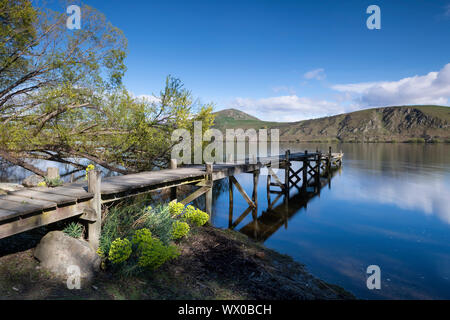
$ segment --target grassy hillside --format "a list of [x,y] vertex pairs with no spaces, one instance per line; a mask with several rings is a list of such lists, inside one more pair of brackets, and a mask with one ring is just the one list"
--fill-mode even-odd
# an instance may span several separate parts
[[368,109],[340,115],[289,123],[283,122],[272,122],[262,121],[241,111],[230,109],[220,111],[216,113],[215,128],[222,130],[229,128],[239,128],[246,129],[251,128],[260,129],[264,128],[268,129],[275,128],[280,129],[280,141],[301,141],[316,142],[320,141],[367,142],[450,142],[450,108],[443,106],[396,106],[390,107]]

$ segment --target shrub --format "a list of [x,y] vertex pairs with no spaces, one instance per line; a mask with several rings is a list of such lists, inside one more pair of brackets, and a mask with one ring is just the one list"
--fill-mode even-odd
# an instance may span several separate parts
[[70,222],[63,230],[63,232],[67,235],[74,238],[81,238],[81,235],[82,237],[84,231],[84,227],[79,223],[74,222]]
[[160,240],[156,238],[152,238],[152,240],[141,243],[139,247],[138,257],[138,264],[140,267],[147,268],[152,270],[156,269],[169,260],[178,257],[179,253],[176,247],[172,245],[165,246]]
[[132,237],[132,244],[138,247],[142,244],[144,243],[151,242],[152,238],[152,234],[150,230],[145,228],[143,229],[137,230]]
[[185,209],[184,205],[182,203],[174,201],[171,201],[168,206],[169,207],[169,211],[172,217],[176,217],[182,214],[184,209]]
[[[188,234],[191,228],[187,222],[199,226],[204,224],[210,219],[206,213],[191,206],[186,207],[180,203],[173,202],[168,205],[159,205],[154,208],[148,206],[147,200],[135,201],[126,203],[122,205],[109,208],[105,214],[100,241],[99,255],[103,258],[104,266],[108,262],[115,271],[125,276],[135,275],[147,270],[152,270],[156,269],[166,262],[179,256],[178,248],[171,241],[182,238]],[[177,220],[173,217],[181,215],[185,210],[187,214],[181,217],[182,222]]]
[[185,213],[182,218],[184,219],[182,220],[188,221],[192,224],[196,225],[197,226],[202,226],[207,222],[209,221],[209,215],[201,210],[190,205],[186,207]]
[[176,240],[181,238],[185,236],[189,233],[190,229],[189,225],[185,222],[178,221],[174,221],[172,225],[172,229],[171,236],[172,234],[172,239]]
[[113,264],[117,264],[126,261],[130,256],[132,252],[132,247],[130,241],[127,239],[123,239],[118,238],[111,243],[111,246],[109,252],[109,259]]
[[44,181],[46,186],[51,187],[55,187],[60,186],[64,183],[63,182],[60,178],[60,177],[55,178],[51,179],[47,178],[49,177],[44,177]]

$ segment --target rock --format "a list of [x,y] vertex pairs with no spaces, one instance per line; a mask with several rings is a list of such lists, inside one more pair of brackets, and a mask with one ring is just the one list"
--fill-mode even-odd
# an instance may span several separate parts
[[44,181],[44,178],[38,175],[30,175],[22,181],[22,185],[26,187],[34,187],[38,186],[39,183]]
[[99,270],[101,260],[94,249],[86,241],[70,237],[60,231],[53,231],[44,236],[34,251],[34,255],[40,262],[42,267],[49,270],[59,277],[66,279],[68,275],[68,266],[79,266],[81,278],[90,281],[93,277],[95,272]]
[[11,183],[0,183],[0,192],[2,192],[6,193],[10,191],[15,191],[20,190],[24,188],[25,187],[19,184]]

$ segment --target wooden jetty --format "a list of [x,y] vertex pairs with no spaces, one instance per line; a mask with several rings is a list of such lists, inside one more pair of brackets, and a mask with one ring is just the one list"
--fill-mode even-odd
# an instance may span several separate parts
[[[268,205],[266,210],[263,211],[260,216],[258,216],[252,212],[252,221],[240,228],[239,231],[254,239],[255,240],[263,242],[272,236],[276,231],[284,226],[287,230],[288,222],[290,219],[301,211],[301,209],[306,209],[309,201],[316,197],[320,197],[320,191],[327,186],[331,189],[331,180],[338,170],[332,170],[329,174],[321,177],[319,188],[310,187],[311,189],[306,192],[299,192],[291,197],[281,194],[277,194],[274,200],[271,200],[270,192],[267,196]],[[239,224],[246,216],[241,215],[233,222],[233,213],[230,211],[229,222],[229,228],[233,229],[237,228]],[[279,202],[279,201],[282,196],[284,196],[283,201]],[[244,214],[247,215],[251,212],[244,211]],[[335,168],[332,169],[339,169],[339,167]]]
[[[88,222],[88,239],[94,247],[98,247],[98,243],[101,230],[101,208],[102,204],[145,193],[170,188],[172,200],[177,198],[176,190],[178,186],[189,184],[199,186],[198,189],[181,201],[184,205],[190,203],[205,193],[206,209],[207,213],[211,215],[212,202],[212,188],[215,181],[226,178],[230,181],[230,207],[232,211],[233,193],[233,184],[252,209],[257,207],[257,186],[261,167],[265,167],[269,170],[267,185],[268,192],[288,193],[290,188],[294,187],[307,191],[312,185],[313,189],[320,181],[320,176],[326,174],[331,171],[332,166],[341,166],[343,153],[332,153],[330,148],[328,153],[312,152],[292,153],[288,150],[282,155],[267,157],[255,157],[238,162],[220,163],[177,167],[176,161],[172,160],[169,169],[118,176],[101,179],[100,171],[92,170],[88,172],[88,181],[84,183],[75,183],[53,188],[39,187],[10,192],[6,195],[0,196],[0,239],[45,225],[75,217]],[[253,173],[254,185],[252,197],[248,196],[235,177],[241,173]],[[294,171],[291,167],[292,161],[298,161],[302,163],[300,170]],[[274,170],[281,167],[284,174],[284,179],[280,178]]]

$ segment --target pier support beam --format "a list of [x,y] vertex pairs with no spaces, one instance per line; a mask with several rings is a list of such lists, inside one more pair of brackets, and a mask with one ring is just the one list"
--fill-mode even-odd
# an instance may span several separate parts
[[257,190],[259,179],[260,172],[259,170],[255,170],[254,172],[253,170],[253,187],[252,200],[255,205],[255,210],[257,207],[258,203]]
[[[177,187],[175,186],[170,188],[170,201],[177,200]],[[171,159],[170,162],[170,169],[177,169],[177,159]]]
[[233,219],[233,184],[230,177],[228,177],[229,191],[229,228],[231,228],[233,223],[232,221]]
[[95,221],[88,222],[88,239],[92,247],[96,250],[98,250],[101,231],[102,216],[101,213],[101,172],[98,170],[92,170],[88,172],[88,192],[94,194],[94,197],[91,201],[91,207],[95,213]]
[[213,193],[212,195],[213,187],[213,180],[212,176],[213,170],[213,164],[211,163],[207,163],[206,165],[207,181],[208,185],[209,183],[209,188],[205,195],[205,205],[206,213],[210,216],[210,220],[211,220],[212,210],[212,203]]
[[285,177],[284,190],[287,195],[289,195],[289,191],[290,185],[289,181],[290,165],[290,150],[287,150],[285,153],[285,162],[286,160],[285,167]]
[[[305,191],[306,190],[308,182],[307,176],[308,168],[308,162],[307,157],[306,157],[305,157],[303,161],[302,179],[303,179],[302,187]],[[306,149],[304,153],[306,156],[308,155],[308,151]]]

